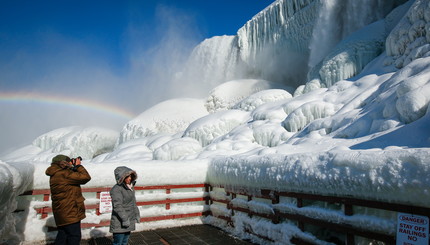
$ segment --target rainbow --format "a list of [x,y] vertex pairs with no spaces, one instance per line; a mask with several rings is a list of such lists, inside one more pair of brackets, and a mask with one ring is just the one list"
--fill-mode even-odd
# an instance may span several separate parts
[[114,116],[121,117],[129,120],[135,117],[136,115],[122,108],[112,105],[103,103],[96,101],[80,98],[75,98],[68,96],[57,96],[49,95],[38,93],[30,92],[32,93],[18,92],[0,92],[0,102],[14,102],[18,103],[22,102],[33,103],[39,103],[57,105],[63,106],[67,106],[89,110],[93,110],[101,112],[110,114]]

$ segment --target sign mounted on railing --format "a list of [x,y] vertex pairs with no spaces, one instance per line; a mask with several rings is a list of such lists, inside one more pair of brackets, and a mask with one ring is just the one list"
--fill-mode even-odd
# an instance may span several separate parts
[[396,245],[429,245],[429,240],[428,236],[429,234],[429,218],[425,216],[421,216],[403,213],[398,213],[397,232]]
[[111,197],[109,192],[100,192],[100,201],[99,212],[102,213],[107,213],[112,212],[112,206]]

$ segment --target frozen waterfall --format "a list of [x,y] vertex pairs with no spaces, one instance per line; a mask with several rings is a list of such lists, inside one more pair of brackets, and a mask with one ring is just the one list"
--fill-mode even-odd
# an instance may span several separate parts
[[[233,79],[262,79],[279,83],[296,88],[313,79],[318,79],[325,87],[339,80],[348,78],[358,74],[367,63],[381,53],[384,48],[384,41],[390,30],[390,26],[394,26],[392,22],[386,21],[371,31],[376,33],[370,38],[362,40],[358,36],[346,43],[339,42],[370,23],[386,18],[387,14],[407,0],[277,0],[255,16],[238,30],[237,35],[231,36],[214,37],[204,41],[194,49],[185,69],[178,77],[186,81],[192,80],[209,90],[220,84]],[[348,65],[338,65],[343,62]]]

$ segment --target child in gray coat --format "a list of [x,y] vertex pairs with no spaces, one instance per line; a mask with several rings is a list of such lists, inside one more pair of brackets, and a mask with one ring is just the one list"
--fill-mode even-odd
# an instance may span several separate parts
[[140,213],[136,203],[134,188],[135,182],[136,184],[137,175],[135,171],[125,166],[119,166],[114,171],[115,177],[117,184],[111,188],[110,193],[112,200],[112,212],[110,226],[110,232],[113,233],[113,245],[127,245],[131,230],[135,230],[135,224],[140,222]]

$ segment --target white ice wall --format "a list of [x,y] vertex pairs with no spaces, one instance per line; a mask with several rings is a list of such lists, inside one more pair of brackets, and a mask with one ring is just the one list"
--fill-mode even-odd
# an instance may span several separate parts
[[[377,32],[363,39],[356,36],[348,42],[338,46],[339,42],[352,33],[371,23],[384,18],[395,7],[407,0],[277,0],[255,16],[239,29],[236,36],[213,37],[204,41],[195,48],[184,71],[176,77],[184,82],[196,81],[196,86],[204,87],[209,90],[226,81],[236,79],[257,78],[279,83],[296,88],[306,82],[308,71],[311,70],[309,81],[315,78],[321,79],[322,84],[329,86],[339,80],[349,78],[359,73],[365,65],[382,52],[385,39],[394,24],[390,21],[376,31],[375,27],[371,32]],[[343,61],[347,65],[340,65]]]
[[402,19],[400,23],[395,27],[386,40],[386,52],[391,58],[386,60],[386,65],[393,64],[398,68],[401,68],[418,58],[426,57],[430,55],[430,45],[428,44],[430,41],[430,2],[423,0],[416,0],[408,12]]

